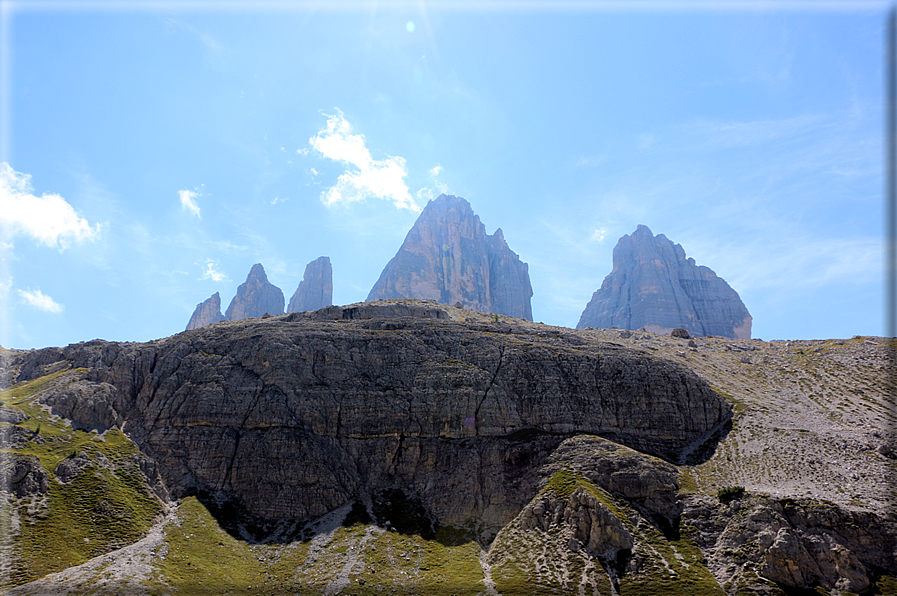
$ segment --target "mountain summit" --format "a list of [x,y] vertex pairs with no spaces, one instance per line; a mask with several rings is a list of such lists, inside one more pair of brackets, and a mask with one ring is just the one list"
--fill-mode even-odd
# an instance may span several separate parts
[[694,258],[687,258],[681,245],[673,243],[662,234],[654,236],[647,226],[640,224],[632,235],[624,235],[613,250],[613,269],[593,296],[583,312],[576,328],[581,329],[586,327],[636,329],[643,327],[654,332],[668,332],[675,328],[683,328],[697,336],[711,335],[739,339],[749,339],[751,334],[751,317],[736,291],[707,267],[696,265]]
[[531,300],[533,294],[526,264],[508,246],[500,228],[492,235],[486,234],[485,227],[464,198],[442,195],[428,203],[410,231],[398,252],[384,269],[366,301],[393,298],[432,299],[444,304],[462,303],[464,307],[482,312],[503,314],[532,321]]
[[332,304],[333,283],[332,278],[332,267],[329,257],[323,256],[307,264],[303,278],[289,302],[287,312],[289,313],[316,310]]
[[281,290],[269,282],[263,266],[258,262],[251,269],[246,281],[238,287],[237,292],[225,313],[226,320],[234,320],[264,316],[264,314],[277,315],[284,314],[284,296]]

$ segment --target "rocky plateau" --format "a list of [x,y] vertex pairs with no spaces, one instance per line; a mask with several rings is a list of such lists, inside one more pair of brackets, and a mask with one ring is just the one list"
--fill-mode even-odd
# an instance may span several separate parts
[[615,329],[572,330],[420,300],[390,300],[216,323],[149,343],[92,342],[32,351],[2,350],[6,380],[0,407],[3,483],[2,577],[5,593],[280,594],[891,594],[897,592],[897,532],[891,483],[895,469],[893,344],[879,338],[785,342],[681,337]]

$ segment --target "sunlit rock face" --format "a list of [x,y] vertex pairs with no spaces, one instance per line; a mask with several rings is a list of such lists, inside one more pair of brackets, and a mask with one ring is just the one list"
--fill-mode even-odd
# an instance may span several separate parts
[[[67,360],[72,367],[90,369],[84,378],[47,397],[47,404],[82,428],[124,427],[143,452],[158,462],[173,497],[197,493],[220,494],[254,515],[279,519],[303,519],[320,516],[359,496],[397,487],[418,497],[439,523],[462,523],[479,520],[496,530],[513,518],[538,490],[541,467],[564,438],[583,433],[603,435],[628,446],[675,459],[729,419],[733,409],[699,377],[676,364],[568,332],[530,323],[453,321],[434,302],[425,307],[375,304],[226,322],[145,344],[121,344],[99,341],[43,350],[17,366],[23,380],[46,364]],[[654,481],[644,474],[627,490],[657,508],[646,490]],[[625,460],[614,463],[624,472]]]
[[302,280],[291,298],[287,309],[287,313],[311,311],[332,305],[333,284],[332,279],[332,268],[329,257],[323,256],[307,264]]
[[577,328],[582,329],[587,327],[633,329],[645,328],[658,333],[668,333],[675,328],[685,328],[691,335],[700,336],[708,335],[747,340],[751,335],[751,317],[736,291],[706,266],[697,266],[693,258],[687,258],[681,245],[673,243],[660,233],[655,237],[647,226],[639,225],[635,233],[620,238],[613,252],[613,270],[604,280],[599,290],[595,292],[582,314]]
[[217,292],[208,299],[198,305],[190,319],[186,328],[187,331],[200,328],[215,323],[225,320],[224,316],[221,313],[221,302],[219,293]]
[[236,294],[225,313],[226,320],[236,320],[249,318],[260,317],[266,314],[273,315],[279,315],[284,313],[284,296],[281,290],[269,282],[263,267],[260,263],[253,266],[245,282],[238,287]]
[[487,235],[484,226],[467,201],[458,197],[442,195],[426,206],[396,255],[387,265],[368,296],[368,301],[391,298],[411,298],[435,300],[444,304],[455,304],[459,302],[466,308],[482,312],[503,314],[532,321],[531,297],[533,293],[528,273],[528,266],[508,246],[500,228],[492,235]]

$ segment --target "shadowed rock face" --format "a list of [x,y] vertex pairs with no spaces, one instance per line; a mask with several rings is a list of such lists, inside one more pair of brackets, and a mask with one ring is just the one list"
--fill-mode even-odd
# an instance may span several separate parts
[[188,331],[225,320],[224,316],[221,313],[221,302],[219,293],[217,292],[208,299],[197,306],[187,325],[186,330]]
[[697,266],[693,258],[687,258],[681,245],[675,245],[661,233],[655,237],[647,226],[639,225],[635,232],[620,239],[613,252],[613,270],[604,280],[599,290],[595,292],[582,314],[577,327],[637,329],[644,327],[655,332],[668,332],[675,328],[683,328],[695,336],[710,335],[749,340],[751,331],[751,317],[737,293],[710,269],[704,266]]
[[254,264],[245,282],[238,287],[237,292],[226,311],[225,316],[227,320],[236,320],[263,316],[264,314],[277,315],[284,314],[284,299],[283,292],[268,281],[264,268],[261,264]]
[[478,521],[496,530],[513,518],[537,491],[540,465],[550,465],[550,454],[566,437],[579,433],[601,434],[626,445],[674,458],[731,417],[731,407],[694,374],[672,363],[589,339],[582,335],[528,323],[464,323],[452,321],[432,304],[428,307],[362,305],[351,308],[330,307],[316,312],[223,323],[146,344],[120,344],[98,341],[26,353],[16,365],[22,380],[48,363],[66,360],[74,367],[90,368],[84,378],[47,393],[42,400],[81,427],[121,424],[144,453],[156,460],[174,498],[197,492],[226,498],[255,516],[278,519],[305,519],[326,513],[352,500],[394,487],[418,498],[439,524]]
[[435,300],[444,304],[462,303],[464,307],[482,312],[503,314],[532,321],[531,298],[533,294],[528,274],[528,268],[508,246],[500,229],[490,236],[466,200],[455,196],[442,195],[427,205],[410,231],[398,253],[387,265],[368,296],[368,301],[390,298],[411,298]]
[[322,256],[308,264],[305,270],[303,278],[289,302],[287,313],[311,311],[332,305],[333,284],[332,279],[332,269],[329,257]]

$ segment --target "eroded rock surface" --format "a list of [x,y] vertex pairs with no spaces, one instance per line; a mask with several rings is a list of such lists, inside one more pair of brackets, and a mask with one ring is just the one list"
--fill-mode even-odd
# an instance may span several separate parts
[[500,229],[492,235],[487,235],[484,226],[467,201],[458,197],[442,195],[426,206],[397,253],[384,269],[368,296],[367,301],[392,298],[406,298],[429,299],[445,304],[461,303],[464,307],[482,312],[503,314],[532,321],[532,313],[530,300],[533,294],[528,273],[528,267],[508,246]]
[[593,296],[583,312],[577,327],[637,329],[643,328],[660,333],[680,328],[695,336],[719,336],[737,339],[749,339],[751,332],[751,317],[737,293],[708,267],[696,265],[694,259],[687,257],[681,245],[675,245],[662,234],[654,236],[647,226],[639,225],[635,232],[620,239],[613,252],[613,269]]
[[689,533],[701,550],[710,554],[708,566],[721,584],[730,585],[734,594],[742,587],[762,587],[761,577],[788,588],[806,588],[817,586],[834,593],[861,592],[870,586],[875,568],[890,570],[892,574],[897,568],[894,520],[868,512],[849,511],[832,504],[809,499],[774,499],[763,496],[745,496],[723,504],[711,497],[685,494],[682,498],[682,523],[693,530]]
[[[201,491],[234,501],[253,515],[277,519],[304,519],[324,514],[361,495],[396,486],[421,499],[439,523],[460,523],[475,519],[496,530],[516,515],[537,490],[540,467],[563,438],[576,433],[604,434],[630,446],[674,457],[730,418],[731,407],[693,374],[668,362],[538,325],[452,322],[432,303],[426,307],[364,305],[214,325],[148,344],[115,344],[97,341],[51,350],[51,354],[90,371],[81,379],[46,393],[43,402],[87,429],[111,423],[124,427],[141,450],[157,462],[174,497]],[[651,480],[624,481],[649,503]],[[410,316],[375,318],[389,309],[406,309]],[[622,484],[627,468],[622,463],[615,473]],[[54,360],[38,351],[21,357]],[[23,362],[19,369],[40,373]]]

